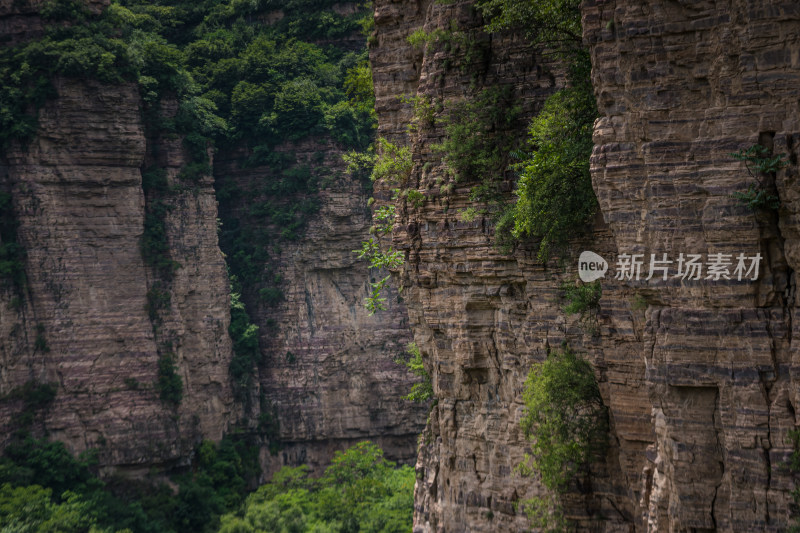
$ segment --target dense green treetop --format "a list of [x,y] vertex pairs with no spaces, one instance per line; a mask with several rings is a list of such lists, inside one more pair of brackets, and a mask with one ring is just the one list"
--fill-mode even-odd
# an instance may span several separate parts
[[[0,140],[27,139],[35,130],[34,110],[53,94],[50,80],[54,74],[94,78],[107,83],[138,82],[144,102],[152,108],[165,95],[180,99],[182,112],[173,123],[161,122],[158,126],[184,133],[202,133],[222,143],[246,139],[248,143],[271,145],[284,139],[295,140],[314,133],[329,134],[343,143],[362,148],[369,142],[374,119],[367,101],[372,97],[364,83],[365,54],[364,39],[349,40],[345,36],[358,35],[372,20],[366,9],[351,15],[340,15],[329,8],[336,2],[211,0],[197,1],[167,1],[117,0],[99,16],[90,14],[79,0],[50,0],[41,11],[48,27],[43,38],[0,50],[0,72],[3,80],[0,90]],[[274,12],[275,23],[266,23]]]

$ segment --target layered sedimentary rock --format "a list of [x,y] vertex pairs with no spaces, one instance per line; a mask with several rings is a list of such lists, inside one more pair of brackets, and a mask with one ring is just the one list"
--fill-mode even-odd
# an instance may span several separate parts
[[[89,81],[58,79],[54,83],[58,95],[39,110],[39,128],[32,142],[7,150],[2,179],[11,193],[18,225],[17,239],[26,251],[25,268],[27,282],[22,288],[6,284],[0,309],[2,368],[0,383],[4,396],[27,383],[55,384],[58,394],[45,411],[37,414],[40,425],[53,439],[65,441],[74,452],[97,447],[101,464],[136,468],[185,461],[200,438],[219,439],[228,427],[233,404],[227,371],[232,352],[227,330],[229,319],[227,277],[216,237],[216,204],[210,178],[204,178],[193,188],[171,194],[165,228],[171,259],[180,264],[169,287],[170,305],[162,311],[163,327],[172,331],[172,350],[183,385],[183,401],[177,409],[160,401],[158,386],[158,348],[146,298],[155,275],[143,260],[140,242],[145,222],[145,206],[141,171],[148,143],[142,123],[138,90],[134,84],[111,86]],[[179,139],[171,146],[160,146],[170,176],[186,162]],[[13,395],[3,403],[5,429],[15,429],[15,413],[24,407]]]
[[[556,264],[537,264],[535,247],[523,246],[511,254],[502,253],[495,245],[491,215],[466,218],[460,213],[474,204],[469,195],[477,182],[453,181],[444,167],[441,153],[432,148],[443,138],[443,118],[453,104],[488,87],[507,87],[513,91],[514,103],[522,107],[522,117],[515,126],[518,137],[523,138],[528,119],[542,106],[546,98],[565,83],[562,67],[538,54],[520,34],[488,35],[480,31],[483,22],[469,3],[375,3],[377,45],[370,49],[381,134],[412,149],[414,169],[406,186],[425,194],[422,206],[399,202],[393,244],[406,252],[406,263],[396,281],[403,285],[411,326],[432,378],[437,403],[424,433],[417,468],[415,531],[513,531],[526,529],[529,522],[518,506],[523,500],[543,493],[535,479],[523,477],[513,472],[528,448],[518,424],[523,412],[521,393],[529,367],[567,339],[579,349],[584,343],[584,333],[561,312],[560,284],[575,277]],[[610,495],[587,501],[577,497],[569,516],[582,521],[596,511],[608,513],[612,522],[626,521],[614,507],[629,515],[634,511],[617,496],[620,475],[612,479],[603,471],[594,492]],[[434,36],[437,30],[462,32],[470,44],[455,50],[439,45],[414,48],[406,38],[419,28]],[[444,103],[432,122],[416,121],[417,130],[407,135],[406,128],[413,119],[413,107],[403,103],[402,96]],[[510,201],[514,177],[510,172],[498,187]],[[392,184],[384,183],[375,196],[383,202],[390,202]],[[597,249],[602,253],[611,241],[601,231]],[[632,314],[626,313],[622,320],[633,338]],[[641,416],[638,405],[628,413],[631,419]],[[632,364],[637,375],[643,376],[643,366]],[[483,49],[481,54],[468,54],[470,47]],[[621,366],[631,354],[622,349]],[[598,350],[596,340],[585,349]]]
[[[451,193],[442,192],[441,154],[431,148],[442,139],[442,123],[405,135],[414,110],[396,97],[403,95],[458,101],[471,80],[443,63],[458,63],[460,51],[437,46],[415,49],[405,39],[417,29],[477,28],[483,23],[466,3],[375,2],[377,45],[371,50],[381,134],[412,148],[415,165],[409,185],[426,195],[422,207],[405,206],[395,226],[394,244],[407,251],[407,263],[400,275],[414,336],[422,350],[438,401],[423,437],[417,469],[415,529],[421,531],[517,531],[530,526],[516,505],[543,492],[535,480],[513,473],[527,447],[518,425],[522,412],[521,392],[528,368],[565,340],[592,362],[610,418],[610,448],[605,461],[594,465],[590,485],[573,485],[564,509],[580,528],[624,531],[785,530],[789,521],[792,480],[786,465],[791,451],[787,432],[795,426],[794,265],[796,257],[797,59],[790,51],[798,33],[796,7],[785,2],[751,4],[590,2],[584,6],[584,26],[593,61],[593,77],[601,118],[596,125],[592,175],[601,210],[590,236],[547,264],[535,261],[535,248],[525,242],[507,256],[496,251],[489,217],[466,223],[457,213],[469,205],[470,183],[454,183]],[[563,82],[556,65],[546,64],[511,34],[489,38],[490,57],[476,78],[478,87],[510,84],[529,115]],[[731,274],[739,253],[764,256],[758,280],[645,280],[651,254],[669,254],[676,275],[678,254],[731,254]],[[594,325],[588,332],[561,310],[559,285],[574,281],[578,251],[591,248],[612,262]],[[788,155],[789,166],[778,172],[772,192],[781,198],[780,210],[753,212],[730,196],[755,181],[729,153],[757,142]],[[640,282],[613,279],[618,255],[642,253],[646,260]],[[388,202],[388,191],[376,196]]]
[[[319,191],[305,194],[319,203],[319,209],[306,219],[299,239],[280,239],[281,227],[271,227],[270,262],[272,279],[279,279],[280,301],[268,302],[258,297],[259,286],[243,287],[244,297],[253,321],[260,326],[263,361],[260,367],[259,387],[266,400],[264,405],[277,420],[279,450],[273,445],[273,456],[264,452],[263,459],[269,470],[285,465],[308,464],[313,470],[326,465],[334,452],[367,438],[379,444],[390,459],[413,464],[418,436],[423,427],[428,406],[404,400],[416,379],[394,359],[405,358],[406,344],[411,341],[405,307],[394,290],[387,299],[387,310],[369,317],[364,301],[380,272],[373,271],[354,253],[369,236],[372,215],[367,207],[369,185],[345,173],[341,149],[327,141],[310,139],[277,148],[291,153],[296,167],[307,165],[320,180]],[[223,225],[234,216],[243,217],[241,224],[264,224],[246,217],[247,210],[263,199],[257,194],[263,184],[278,179],[278,172],[266,166],[241,169],[244,153],[218,157],[215,168],[219,187],[226,187],[234,180],[240,190],[253,191],[231,213],[223,213]]]
[[[278,434],[265,435],[275,456],[263,450],[264,465],[269,471],[284,464],[326,466],[334,451],[366,438],[378,442],[390,458],[412,463],[428,407],[402,399],[416,380],[395,358],[403,356],[409,339],[406,310],[394,292],[387,313],[369,318],[362,303],[377,275],[352,253],[369,234],[368,186],[343,174],[342,149],[322,139],[291,146],[300,163],[335,176],[319,193],[320,210],[307,218],[302,238],[278,244],[269,265],[284,295],[276,307],[266,306],[256,295],[261,286],[244,287],[244,298],[261,330],[264,356],[260,380],[241,399],[232,394],[229,279],[217,241],[217,208],[211,176],[188,177],[180,173],[191,160],[181,136],[145,127],[139,90],[133,84],[114,86],[83,80],[57,79],[55,96],[39,112],[39,128],[29,145],[15,145],[4,154],[0,171],[0,190],[11,193],[19,243],[25,250],[26,285],[3,284],[0,307],[0,422],[7,436],[22,426],[65,443],[75,452],[97,447],[101,465],[145,471],[154,465],[186,464],[200,438],[218,439],[236,422],[256,430],[260,415],[277,417]],[[0,34],[9,46],[42,35],[41,2],[7,2],[0,6]],[[276,177],[263,167],[242,169],[251,153],[225,153],[217,171],[249,187]],[[159,379],[171,374],[169,361],[174,361],[183,399],[176,407],[174,391],[162,400]],[[165,97],[157,114],[170,118],[177,112],[176,103]],[[344,40],[356,49],[364,39],[356,33]],[[159,242],[143,253],[143,233]],[[336,6],[342,13],[354,13],[358,6],[348,3]],[[56,398],[48,403],[48,383],[56,387]],[[98,13],[105,5],[90,1],[89,8]],[[279,19],[283,12],[276,11],[265,22]],[[175,380],[163,380],[174,389]]]
[[[646,6],[635,2],[591,3],[584,8],[584,30],[592,51],[594,83],[601,116],[595,128],[595,149],[592,162],[594,187],[619,252],[668,252],[676,260],[679,254],[731,254],[731,279],[631,284],[648,302],[641,354],[647,368],[644,384],[648,389],[656,440],[648,456],[642,527],[654,531],[720,530],[724,531],[785,530],[793,483],[786,464],[791,451],[788,431],[796,427],[797,376],[795,271],[797,267],[797,143],[800,132],[800,64],[795,52],[800,36],[800,11],[795,3],[775,1],[729,3],[650,2]],[[780,209],[759,208],[755,212],[731,196],[745,190],[757,180],[730,153],[760,142],[773,154],[786,153],[788,165],[773,176],[760,176],[766,190],[780,198]],[[741,281],[733,274],[739,253],[764,258],[756,281]]]

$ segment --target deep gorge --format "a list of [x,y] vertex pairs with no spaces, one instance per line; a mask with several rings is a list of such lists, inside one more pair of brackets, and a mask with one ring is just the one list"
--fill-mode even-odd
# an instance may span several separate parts
[[[129,518],[130,530],[231,531],[279,530],[299,508],[303,532],[328,511],[308,494],[356,494],[362,485],[328,465],[364,439],[376,443],[389,460],[414,467],[413,531],[540,531],[525,502],[542,501],[565,516],[557,531],[787,531],[796,521],[797,396],[796,361],[797,161],[800,138],[800,11],[791,1],[546,2],[579,18],[578,45],[591,63],[591,149],[571,176],[585,176],[552,193],[571,220],[548,214],[535,219],[533,234],[513,229],[513,208],[546,140],[539,133],[568,113],[546,115],[556,95],[579,85],[574,60],[525,24],[496,22],[527,2],[374,0],[370,6],[346,2],[60,2],[0,5],[2,60],[0,191],[0,442],[18,459],[20,442],[63,442],[70,455],[93,450],[88,468],[123,502],[138,502],[149,518]],[[528,372],[568,351],[589,362],[607,421],[603,450],[571,475],[555,499],[540,475],[519,470],[532,446],[523,426]],[[755,254],[763,258],[756,280],[636,280],[612,275],[621,254],[654,254]],[[410,470],[393,470],[360,444],[372,466],[363,477],[387,495],[350,522],[328,520],[330,531],[404,531],[411,519]],[[371,315],[363,302],[387,270],[372,269],[353,252],[372,236],[403,258],[383,292],[386,309]],[[612,269],[588,297],[578,279],[578,255],[586,249],[606,258]],[[400,362],[418,349],[433,396],[422,403],[404,399],[419,379]],[[776,161],[758,173],[731,154],[758,144]],[[0,484],[31,485],[18,464],[0,468]],[[144,496],[162,482],[160,495],[180,501],[166,512]],[[210,514],[169,520],[195,501]],[[269,500],[275,515],[256,528],[259,506]],[[366,154],[362,170],[347,169],[354,153]],[[581,296],[592,300],[572,313],[566,304]],[[545,225],[552,244],[535,231]]]

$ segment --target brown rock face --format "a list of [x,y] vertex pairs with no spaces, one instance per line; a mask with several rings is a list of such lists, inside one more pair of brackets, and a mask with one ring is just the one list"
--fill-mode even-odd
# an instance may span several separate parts
[[[227,373],[232,351],[227,331],[229,319],[227,278],[216,235],[216,205],[210,179],[173,196],[165,225],[171,258],[181,264],[171,285],[171,307],[163,313],[164,324],[174,332],[173,350],[183,386],[184,401],[176,411],[161,402],[156,386],[158,358],[153,326],[147,312],[147,295],[153,275],[143,262],[140,243],[144,225],[144,201],[141,169],[147,144],[141,120],[138,90],[133,85],[109,86],[93,82],[58,79],[55,83],[58,95],[40,111],[38,136],[28,145],[8,151],[2,178],[10,188],[18,223],[18,238],[26,251],[27,285],[22,292],[6,286],[0,308],[0,387],[5,394],[29,381],[57,383],[58,394],[41,421],[51,438],[64,441],[75,451],[97,447],[102,464],[146,468],[152,465],[185,460],[200,437],[219,439],[229,423],[233,402]],[[184,164],[179,140],[176,147],[162,147],[164,153],[172,152],[167,167]],[[8,424],[19,405],[5,402],[3,424]]]
[[[200,438],[220,439],[233,422],[257,424],[260,407],[266,406],[278,419],[280,454],[262,453],[268,473],[284,464],[326,466],[334,451],[366,439],[377,441],[389,458],[413,463],[428,407],[404,400],[415,379],[395,361],[410,340],[406,310],[396,292],[390,296],[390,311],[369,318],[362,303],[377,275],[354,255],[371,224],[365,185],[343,175],[342,149],[324,141],[309,141],[291,147],[298,159],[338,176],[319,192],[320,210],[306,221],[306,230],[299,240],[281,242],[271,265],[285,296],[277,307],[268,307],[255,296],[261,287],[246,287],[244,296],[254,320],[260,325],[265,356],[260,378],[241,404],[234,401],[229,370],[231,359],[229,280],[217,240],[217,205],[210,175],[194,181],[179,175],[189,159],[180,137],[147,130],[143,124],[142,103],[135,85],[109,86],[90,81],[56,80],[57,96],[40,111],[39,130],[30,145],[13,147],[0,161],[0,190],[12,192],[19,241],[26,251],[27,285],[21,289],[4,284],[0,290],[0,425],[4,432],[0,445],[19,424],[26,404],[19,391],[26,385],[57,384],[57,396],[48,409],[35,409],[33,432],[64,441],[75,452],[98,447],[102,465],[144,472],[152,465],[186,464]],[[0,34],[11,44],[41,36],[40,1],[0,3]],[[277,179],[264,168],[240,169],[247,153],[224,154],[216,167],[221,180],[233,179],[250,188],[263,179]],[[141,240],[155,212],[168,252],[164,259],[180,266],[169,275],[143,258]],[[182,400],[178,408],[160,401],[159,359],[173,357],[182,385]],[[166,186],[143,192],[143,175],[156,167],[166,172]],[[161,114],[173,117],[176,102],[162,102]],[[343,3],[337,9],[354,14],[357,4]],[[353,49],[362,46],[362,36],[349,36]],[[105,6],[102,1],[87,4],[96,13]]]
[[[297,165],[310,165],[314,174],[325,172],[328,176],[318,192],[319,210],[308,218],[298,240],[276,239],[270,261],[284,298],[272,306],[257,297],[259,287],[244,287],[244,296],[254,322],[260,326],[263,359],[258,386],[278,420],[280,449],[274,456],[262,456],[270,471],[285,465],[309,464],[314,470],[327,465],[334,451],[368,439],[380,445],[390,459],[414,463],[417,437],[423,428],[427,407],[403,399],[416,379],[393,359],[403,355],[410,338],[405,307],[394,292],[388,296],[389,309],[369,317],[363,303],[369,292],[369,281],[377,281],[378,272],[371,272],[354,252],[368,236],[371,218],[367,203],[369,192],[362,182],[345,174],[340,149],[328,142],[308,140],[280,148],[292,151]],[[215,172],[222,188],[227,180],[234,180],[241,190],[258,191],[261,183],[279,178],[267,167],[239,168],[244,156],[240,153],[218,157]],[[259,224],[243,214],[258,201],[256,192],[243,199],[236,209],[244,224]],[[278,236],[281,228],[274,228],[273,233]]]
[[[797,380],[795,271],[797,267],[797,142],[800,129],[798,106],[800,67],[792,53],[800,38],[800,13],[795,3],[766,1],[750,3],[732,1],[720,3],[623,2],[590,4],[585,7],[585,34],[592,48],[595,87],[602,119],[596,124],[593,185],[620,252],[720,253],[764,256],[757,282],[672,282],[642,290],[648,301],[642,349],[656,438],[653,461],[647,468],[647,493],[642,501],[643,527],[655,531],[721,530],[725,531],[780,530],[786,529],[792,482],[785,466],[791,449],[786,433],[796,425]],[[728,154],[759,142],[774,152],[788,154],[789,166],[777,173],[775,184],[782,208],[754,213],[729,196],[754,182],[742,165]]]
[[[375,16],[378,40],[371,53],[380,126],[379,134],[411,147],[415,166],[407,186],[426,195],[422,207],[400,202],[394,232],[394,245],[406,251],[406,264],[401,275],[411,326],[432,377],[437,404],[433,409],[420,447],[415,498],[415,531],[516,531],[528,528],[527,518],[515,509],[519,501],[542,491],[532,478],[522,478],[513,472],[528,448],[518,424],[522,414],[521,389],[531,363],[543,360],[548,345],[557,347],[565,337],[565,320],[557,302],[561,271],[534,264],[535,251],[527,249],[508,256],[495,249],[489,216],[465,223],[459,212],[473,204],[469,199],[472,182],[449,183],[439,155],[431,147],[443,139],[442,116],[411,134],[404,133],[414,111],[398,97],[420,97],[444,102],[444,108],[462,99],[472,83],[475,95],[484,87],[510,86],[525,118],[517,124],[518,134],[523,137],[526,121],[564,81],[559,66],[543,61],[523,38],[512,35],[489,36],[479,31],[483,23],[467,1],[452,4],[375,2]],[[446,53],[441,45],[414,49],[405,39],[419,27],[430,33],[451,28],[451,20],[483,50],[481,62],[469,63],[464,49]],[[389,202],[391,184],[383,184],[375,197]],[[499,185],[509,199],[513,183],[509,179]]]
[[[423,352],[438,400],[423,437],[417,468],[415,531],[519,531],[530,526],[514,504],[542,492],[536,481],[512,473],[527,448],[518,426],[522,411],[521,393],[528,369],[564,340],[592,361],[611,419],[610,449],[604,463],[594,465],[590,484],[566,496],[566,512],[583,529],[618,531],[781,531],[787,528],[793,483],[786,466],[791,450],[787,434],[795,425],[795,275],[797,228],[798,64],[791,52],[800,32],[796,6],[783,2],[738,3],[588,2],[584,7],[584,25],[593,60],[593,77],[601,118],[596,124],[592,174],[601,210],[592,235],[565,254],[565,263],[538,264],[528,244],[505,256],[494,248],[490,221],[463,222],[457,212],[469,205],[469,183],[457,183],[452,193],[442,194],[434,179],[444,175],[432,145],[442,140],[441,123],[404,135],[413,111],[396,98],[403,94],[457,101],[470,80],[442,62],[458,63],[458,51],[415,50],[404,40],[416,29],[474,28],[482,23],[464,1],[452,4],[376,1],[377,46],[371,49],[381,134],[412,147],[415,164],[409,185],[427,196],[422,207],[404,206],[394,232],[395,245],[407,251],[406,267],[400,275],[414,336]],[[761,254],[764,258],[758,281],[605,281],[594,336],[580,329],[574,316],[563,316],[558,286],[576,278],[577,251],[591,249],[614,263],[619,253],[677,254]],[[477,76],[477,87],[510,84],[529,117],[562,81],[557,66],[545,64],[513,36],[491,36],[487,74]],[[729,153],[760,141],[776,153],[787,152],[790,165],[776,174],[775,186],[782,208],[754,213],[729,196],[754,181]]]

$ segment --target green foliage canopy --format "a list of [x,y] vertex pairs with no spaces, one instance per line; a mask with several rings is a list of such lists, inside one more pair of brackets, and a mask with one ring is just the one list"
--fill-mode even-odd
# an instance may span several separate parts
[[563,308],[564,312],[568,314],[579,314],[584,315],[591,310],[598,308],[602,292],[602,288],[599,282],[585,283],[565,283],[561,286],[567,303]]
[[240,512],[222,516],[219,533],[306,532],[335,532],[406,533],[410,531],[413,505],[414,470],[407,466],[397,468],[383,457],[383,452],[373,443],[362,442],[343,452],[337,452],[331,464],[318,481],[309,477],[305,466],[295,468],[285,467],[273,476],[271,482],[261,487],[248,498]]
[[567,485],[591,459],[604,452],[607,442],[607,415],[593,371],[589,363],[565,346],[563,351],[551,353],[545,361],[533,366],[527,378],[523,395],[526,411],[521,423],[524,434],[531,441],[534,469],[540,473],[544,485],[554,491],[563,491]]
[[507,165],[508,152],[512,150],[515,139],[514,126],[521,111],[521,107],[513,102],[513,91],[511,86],[487,88],[474,97],[452,104],[447,110],[443,119],[445,135],[443,143],[434,148],[444,153],[444,161],[457,180],[464,182],[474,181],[492,183],[500,179]]
[[168,486],[112,478],[107,482],[100,481],[93,472],[95,465],[94,454],[90,453],[74,458],[62,443],[39,440],[26,436],[13,440],[0,459],[0,528],[4,531],[51,531],[83,533],[87,531],[149,533],[200,533],[217,531],[219,514],[238,508],[248,488],[253,485],[258,469],[258,450],[242,434],[228,434],[218,445],[204,440],[198,447],[193,472],[172,477],[179,489],[177,494]]
[[477,0],[476,5],[489,21],[486,27],[487,31],[496,31],[513,28],[524,28],[534,43],[547,45],[554,51],[569,52],[582,47],[582,33],[580,8],[581,0]]
[[514,224],[513,233],[516,238],[531,237],[539,239],[539,260],[546,260],[553,246],[563,245],[570,238],[580,233],[591,220],[597,208],[597,202],[592,188],[589,167],[589,159],[593,148],[592,131],[597,111],[591,84],[575,80],[573,86],[560,90],[548,98],[542,111],[533,119],[529,131],[529,148],[532,154],[516,166],[520,174],[516,192],[518,198],[514,210]]
[[517,186],[517,201],[499,214],[496,230],[499,245],[508,249],[515,239],[531,238],[539,240],[538,258],[542,261],[547,260],[553,247],[561,246],[588,226],[596,210],[597,203],[591,185],[589,163],[592,147],[592,129],[597,113],[590,77],[591,69],[589,55],[582,42],[580,0],[477,0],[476,5],[488,21],[485,29],[489,32],[510,29],[523,29],[542,55],[554,54],[569,68],[568,86],[549,97],[542,111],[532,120],[526,151],[511,151],[521,161],[514,166],[520,176]]

